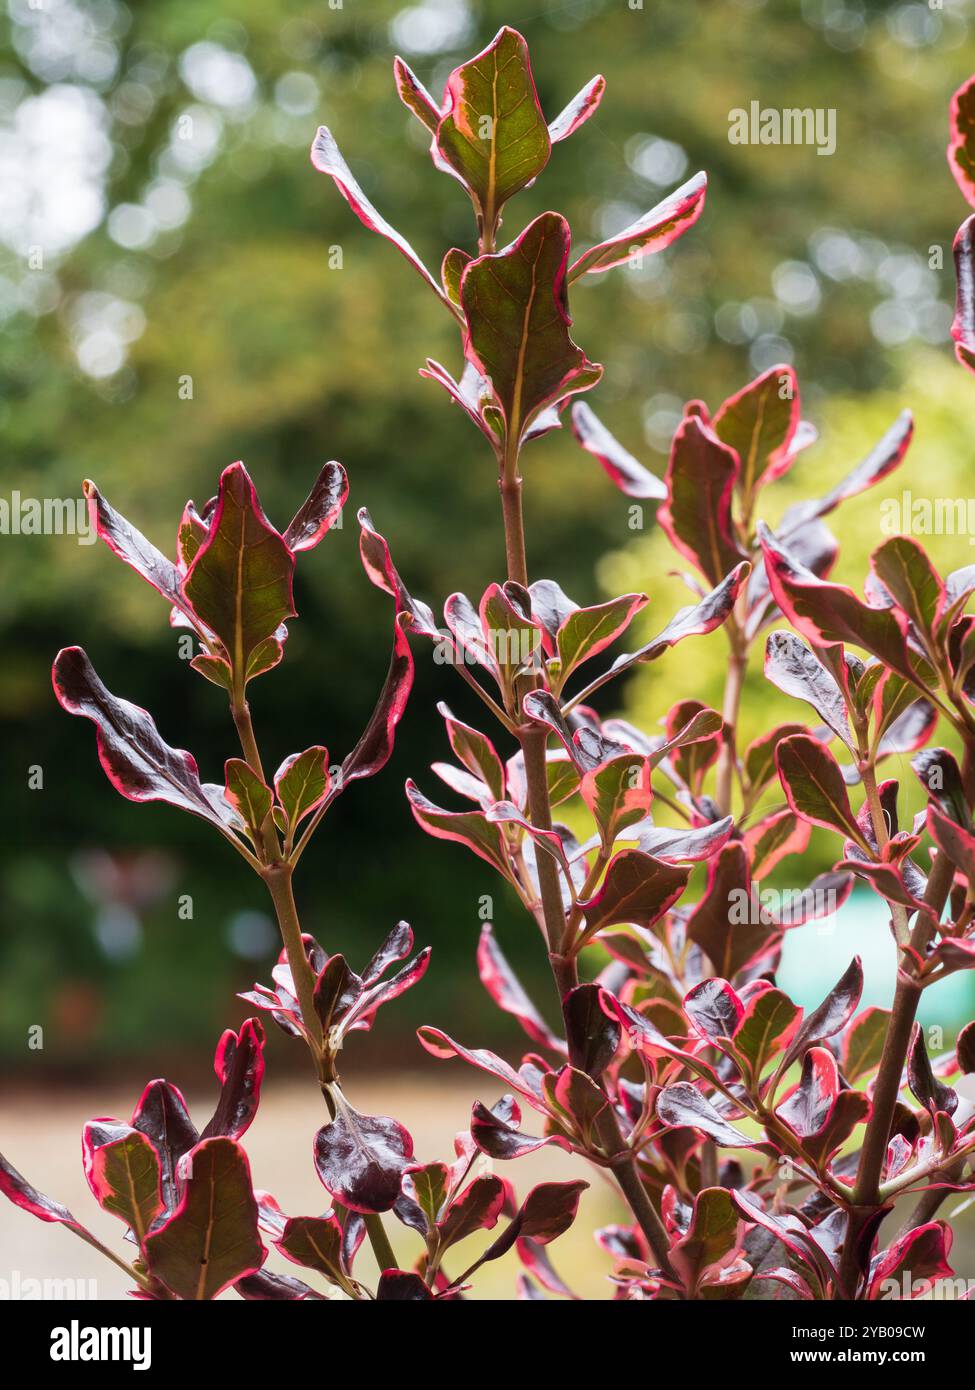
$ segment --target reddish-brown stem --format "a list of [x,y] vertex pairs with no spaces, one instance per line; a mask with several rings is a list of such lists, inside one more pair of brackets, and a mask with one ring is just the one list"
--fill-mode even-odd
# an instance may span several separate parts
[[725,725],[726,739],[721,745],[716,772],[716,801],[722,816],[730,812],[732,801],[732,791],[737,760],[736,736],[741,698],[747,667],[747,646],[734,614],[727,623],[730,646],[729,663],[725,681],[722,716]]
[[[872,1099],[872,1110],[867,1124],[851,1201],[851,1208],[835,1297],[842,1299],[855,1297],[858,1283],[857,1252],[858,1238],[864,1225],[880,1203],[880,1180],[922,986],[914,976],[907,973],[911,968],[908,956],[899,970],[890,1023],[885,1040]],[[945,856],[939,853],[928,881],[925,898],[931,915],[920,914],[910,935],[909,949],[923,957],[950,890],[954,869]]]
[[[615,1111],[609,1102],[603,1114],[601,1139],[609,1153],[620,1154],[610,1167],[660,1269],[672,1280],[675,1276],[669,1259],[669,1241],[662,1220],[654,1208],[641,1179],[633,1152],[627,1151]],[[567,927],[557,864],[544,850],[536,855],[536,860],[545,929],[549,947],[549,961],[561,1002],[578,981],[575,956],[565,954]],[[519,475],[517,446],[506,449],[500,482],[508,574],[508,579],[528,587],[528,575],[522,503],[522,481]],[[521,727],[517,731],[525,762],[529,814],[534,827],[547,831],[553,826],[546,768],[546,735],[544,730]]]

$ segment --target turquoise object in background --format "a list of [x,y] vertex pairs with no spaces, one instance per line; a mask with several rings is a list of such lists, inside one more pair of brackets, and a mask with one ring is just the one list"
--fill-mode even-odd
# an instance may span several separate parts
[[[816,1007],[856,955],[861,956],[866,980],[860,1008],[872,1005],[890,1008],[895,985],[896,953],[888,925],[889,913],[882,901],[868,889],[857,888],[836,914],[787,932],[777,984],[806,1010]],[[918,1016],[923,1024],[943,1027],[946,1035],[953,1034],[975,1016],[975,987],[970,972],[956,972],[923,993]]]

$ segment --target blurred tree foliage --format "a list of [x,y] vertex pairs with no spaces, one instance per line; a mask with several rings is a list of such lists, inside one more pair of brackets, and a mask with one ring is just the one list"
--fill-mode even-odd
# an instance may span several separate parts
[[[298,610],[284,665],[253,687],[254,716],[269,764],[317,740],[341,757],[366,719],[388,663],[389,610],[358,567],[354,508],[367,504],[415,592],[431,599],[482,587],[503,565],[495,480],[480,438],[417,369],[429,354],[458,370],[455,327],[394,249],[364,229],[306,156],[317,123],[328,123],[366,192],[434,268],[449,245],[474,246],[463,194],[428,162],[423,133],[395,97],[390,60],[400,48],[438,94],[448,69],[511,21],[529,38],[542,105],[551,117],[596,70],[609,79],[599,115],[555,153],[542,179],[507,208],[507,235],[550,206],[567,212],[579,244],[624,224],[698,167],[711,176],[706,215],[677,247],[636,270],[589,278],[574,294],[575,336],[607,372],[591,403],[631,449],[660,472],[675,410],[690,396],[716,403],[767,364],[790,357],[822,441],[778,489],[781,503],[826,485],[864,453],[903,403],[917,409],[919,437],[897,487],[961,496],[971,472],[970,391],[944,346],[953,286],[949,243],[964,210],[944,161],[948,96],[975,66],[974,6],[834,0],[586,0],[530,6],[373,0],[260,0],[50,1],[41,11],[15,0],[6,19],[0,78],[7,142],[39,115],[32,98],[84,88],[111,144],[101,225],[46,265],[42,288],[25,267],[24,235],[6,225],[1,362],[5,495],[75,497],[85,476],[167,550],[184,500],[207,498],[228,461],[246,460],[272,519],[284,525],[325,457],[344,461],[353,487],[345,528],[299,565]],[[235,751],[222,696],[179,662],[163,603],[102,547],[81,548],[69,537],[0,537],[4,804],[0,856],[0,1049],[22,1062],[29,1024],[46,1025],[46,1060],[56,1067],[207,1041],[230,1019],[229,992],[267,974],[271,958],[261,886],[203,826],[164,807],[134,807],[119,799],[98,770],[92,730],[62,716],[49,693],[48,662],[60,645],[82,642],[111,689],[153,710],[165,738],[194,750],[210,780]],[[466,690],[421,652],[416,689],[391,766],[340,801],[304,865],[299,890],[308,928],[358,962],[399,916],[436,949],[426,984],[397,1008],[401,1028],[430,1019],[480,1041],[494,1024],[473,971],[480,894],[494,894],[499,937],[528,982],[545,979],[537,943],[486,867],[416,831],[400,791],[406,774],[435,789],[427,765],[446,749],[435,701],[473,715]],[[649,630],[683,600],[662,536],[632,531],[626,502],[564,432],[534,445],[527,461],[527,520],[533,573],[553,573],[581,601],[620,585],[650,591]],[[719,703],[724,651],[720,638],[686,647],[613,694],[650,726],[682,695]],[[757,100],[763,107],[835,108],[837,151],[729,144],[728,111]],[[106,903],[86,855],[97,849],[126,857],[158,849],[170,866],[143,900]],[[842,577],[858,584],[881,526],[873,494],[841,513]],[[744,721],[752,734],[792,709],[751,677]],[[939,538],[933,551],[946,564],[970,560],[967,538]],[[43,38],[45,21],[69,36],[81,13],[78,43]],[[43,791],[27,788],[30,765],[43,768]]]

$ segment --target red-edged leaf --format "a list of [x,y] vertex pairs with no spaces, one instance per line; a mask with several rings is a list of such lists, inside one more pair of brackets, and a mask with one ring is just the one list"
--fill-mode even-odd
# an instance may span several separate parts
[[963,195],[970,204],[975,208],[975,77],[971,77],[953,93],[950,109],[950,138],[947,150],[947,158],[953,175]]
[[97,1245],[95,1238],[82,1226],[65,1206],[37,1190],[0,1153],[0,1191],[16,1206],[45,1222],[63,1224],[89,1243]]
[[287,618],[294,615],[292,583],[295,558],[280,535],[270,525],[262,512],[252,481],[240,462],[225,468],[220,480],[217,504],[206,539],[202,542],[182,583],[183,595],[201,621],[220,638],[238,682],[247,680],[248,664],[259,645],[274,637]]
[[573,402],[571,413],[573,431],[580,445],[597,459],[609,477],[624,494],[632,497],[661,500],[667,497],[667,485],[643,466],[622,446],[598,418],[585,401]]
[[737,972],[766,950],[777,934],[763,914],[753,912],[750,874],[745,846],[740,841],[728,842],[709,863],[707,889],[687,922],[687,934],[707,955],[716,974],[723,979],[733,979]]
[[770,815],[749,827],[744,834],[744,842],[749,858],[751,874],[756,881],[768,876],[782,859],[792,854],[803,853],[808,845],[811,829],[809,822],[799,819],[790,809]]
[[956,273],[956,291],[955,312],[951,328],[951,336],[955,346],[956,357],[962,365],[975,373],[975,213],[960,226],[953,243],[953,251]]
[[248,827],[252,837],[256,839],[272,807],[273,796],[271,791],[245,761],[239,758],[232,758],[225,765],[226,789],[225,793],[227,802],[237,813]]
[[798,503],[787,510],[776,532],[791,546],[794,533],[816,519],[828,514],[844,501],[872,487],[899,466],[905,456],[913,435],[913,419],[911,413],[905,409],[863,460],[822,497]]
[[246,1019],[238,1032],[228,1028],[222,1035],[215,1052],[214,1069],[221,1086],[221,1095],[213,1116],[202,1133],[203,1140],[220,1134],[237,1140],[247,1131],[257,1112],[265,1066],[263,1051],[265,1043],[265,1030],[257,1018]]
[[851,1083],[867,1075],[879,1065],[891,1017],[891,1011],[871,1006],[855,1017],[844,1035],[842,1053],[842,1068],[844,1076]]
[[106,542],[112,551],[162,594],[170,603],[184,611],[188,608],[181,591],[179,570],[162,552],[107,502],[93,482],[86,480],[83,485],[83,491],[88,503],[89,518],[98,536]]
[[756,991],[749,996],[741,1019],[733,1035],[735,1049],[744,1058],[751,1070],[752,1077],[757,1083],[769,1061],[788,1045],[800,1024],[801,1010],[780,990],[773,987]]
[[854,957],[844,974],[822,1002],[804,1021],[784,1055],[780,1068],[783,1072],[791,1062],[801,1057],[807,1049],[833,1036],[846,1026],[858,1006],[863,987],[863,972],[860,957]]
[[736,482],[742,496],[745,510],[749,511],[756,492],[765,484],[781,476],[791,465],[793,444],[800,420],[799,391],[794,370],[789,365],[779,364],[770,368],[723,403],[713,418],[713,429],[718,438],[738,454],[740,469]]
[[892,536],[871,554],[871,568],[899,608],[914,624],[922,635],[931,636],[946,603],[946,596],[943,584],[922,546],[908,536]]
[[560,688],[576,668],[601,652],[626,630],[636,613],[640,611],[648,601],[646,594],[626,594],[598,605],[577,609],[565,618],[557,633],[557,652],[561,665],[559,676]]
[[744,1006],[741,999],[726,979],[709,977],[692,988],[685,996],[682,1003],[683,1010],[701,1036],[718,1045],[734,1036],[744,1016]]
[[479,1230],[489,1230],[495,1227],[504,1207],[506,1199],[506,1186],[499,1177],[491,1175],[475,1178],[451,1204],[445,1216],[437,1225],[442,1248],[447,1248]]
[[712,429],[697,414],[686,414],[674,435],[666,477],[668,496],[658,512],[658,520],[676,549],[696,566],[715,586],[746,557],[735,535],[731,511],[732,496],[740,471],[738,455],[722,443]]
[[623,830],[643,820],[649,813],[651,798],[651,761],[638,754],[622,754],[585,773],[579,785],[579,793],[589,808],[598,827],[604,848],[609,850]]
[[609,680],[634,666],[655,660],[676,643],[690,636],[707,634],[725,622],[733,609],[739,592],[751,568],[747,562],[739,564],[696,604],[688,605],[680,609],[661,632],[637,651],[617,657],[608,670],[575,695],[566,708],[582,702]]
[[821,580],[790,556],[767,528],[760,524],[759,531],[770,586],[776,601],[791,623],[813,644],[820,647],[835,643],[850,644],[864,648],[909,680],[916,680],[905,638],[905,619],[892,610],[869,607],[847,587]]
[[480,1102],[475,1102],[472,1111],[470,1130],[471,1136],[478,1149],[495,1159],[508,1160],[525,1156],[551,1144],[568,1151],[570,1147],[568,1140],[558,1134],[538,1139],[520,1131],[520,1114],[516,1116],[518,1123],[509,1122],[486,1107]]
[[686,1232],[671,1246],[670,1259],[690,1297],[701,1296],[700,1286],[706,1277],[718,1273],[736,1254],[740,1247],[740,1236],[745,1228],[728,1192],[722,1188],[712,1187],[701,1190],[695,1197],[692,1214]]
[[85,1127],[83,1138],[86,1177],[92,1192],[102,1209],[120,1218],[132,1231],[137,1243],[141,1243],[155,1220],[165,1210],[159,1156],[146,1135],[130,1127],[91,1121]]
[[939,1081],[934,1074],[925,1044],[923,1030],[920,1024],[914,1023],[907,1063],[908,1086],[919,1103],[930,1111],[933,1116],[940,1112],[950,1116],[958,1107],[958,1095],[952,1088]]
[[484,783],[492,802],[505,799],[505,775],[503,765],[491,740],[479,731],[455,718],[445,704],[441,703],[437,709],[445,720],[449,740],[454,753],[469,771]]
[[426,798],[412,781],[406,783],[406,792],[414,818],[426,832],[436,838],[452,840],[465,845],[509,879],[511,874],[503,830],[500,825],[490,822],[480,811],[452,812],[437,806]]
[[477,962],[480,979],[491,998],[499,1008],[515,1017],[528,1035],[540,1045],[563,1053],[566,1045],[550,1029],[525,992],[499,947],[491,923],[485,923],[482,927],[477,954]]
[[673,1127],[690,1127],[698,1130],[724,1147],[752,1147],[755,1142],[722,1118],[718,1112],[697,1087],[687,1082],[679,1082],[660,1091],[656,1101],[656,1113],[664,1124]]
[[311,162],[317,170],[331,177],[342,196],[362,223],[388,240],[396,247],[451,311],[455,311],[443,289],[426,267],[408,241],[387,222],[370,202],[354,177],[328,128],[323,126],[318,129],[311,151]]
[[162,801],[188,811],[225,828],[236,818],[223,799],[223,789],[201,785],[196,759],[186,750],[172,748],[162,740],[150,715],[144,709],[114,696],[101,681],[83,650],[77,646],[59,651],[51,672],[57,700],[69,713],[86,717],[96,724],[98,757],[112,785],[126,798],[135,802]]
[[394,622],[393,645],[387,676],[372,715],[356,746],[346,757],[341,765],[340,786],[344,787],[353,780],[374,775],[386,764],[393,751],[396,728],[404,714],[413,682],[414,662],[405,630],[410,621],[409,614],[399,612]]
[[584,910],[586,923],[585,936],[590,937],[606,927],[621,923],[633,923],[648,927],[667,911],[680,896],[686,886],[690,871],[684,868],[668,865],[639,850],[623,850],[610,861],[602,884],[594,896],[579,904]]
[[598,273],[668,247],[694,225],[703,210],[707,186],[707,174],[698,172],[653,208],[610,238],[596,245],[578,257],[569,270],[570,281],[586,273]]
[[200,1136],[189,1116],[185,1101],[179,1090],[165,1080],[158,1079],[148,1083],[131,1117],[131,1126],[146,1135],[155,1149],[160,1162],[162,1192],[166,1209],[171,1212],[180,1197],[177,1170],[179,1161],[199,1140]]
[[760,735],[747,746],[742,758],[743,770],[749,795],[754,798],[773,780],[776,774],[774,755],[776,747],[781,740],[794,734],[805,732],[804,726],[793,724],[782,724]]
[[594,386],[601,372],[572,341],[566,293],[566,268],[570,237],[568,223],[557,213],[546,213],[535,219],[514,243],[498,253],[475,258],[465,269],[461,286],[461,297],[466,323],[464,354],[490,382],[504,414],[509,439],[519,439],[538,412],[569,394]]
[[319,806],[327,797],[331,788],[328,750],[321,746],[314,746],[301,753],[292,754],[283,761],[274,776],[274,784],[278,801],[288,817],[289,826],[294,827],[308,814]]
[[808,703],[830,729],[848,748],[853,749],[853,743],[846,706],[840,686],[830,673],[794,633],[777,630],[767,636],[764,668],[766,677],[784,693]]
[[572,99],[562,111],[548,125],[549,138],[553,144],[562,141],[571,135],[593,115],[601,100],[605,90],[605,79],[600,74],[591,79]]
[[399,95],[404,104],[431,133],[435,135],[442,113],[434,99],[402,58],[397,55],[394,61],[394,75]]
[[143,1252],[151,1273],[183,1300],[211,1300],[229,1285],[261,1268],[267,1253],[258,1233],[258,1209],[251,1185],[250,1171],[245,1153],[234,1140],[223,1136],[203,1140],[187,1156],[184,1189],[176,1210],[144,1241]]
[[321,1217],[296,1217],[287,1219],[281,1235],[274,1243],[279,1252],[292,1262],[320,1273],[331,1283],[350,1291],[350,1282],[343,1251],[343,1229],[336,1216],[331,1213]]
[[399,1197],[402,1174],[413,1155],[413,1141],[406,1129],[396,1120],[386,1116],[372,1116],[359,1113],[343,1101],[331,1123],[320,1129],[315,1137],[314,1153],[316,1170],[323,1184],[336,1200],[356,1211],[371,1213],[388,1211]]
[[427,1052],[441,1060],[456,1056],[502,1081],[504,1085],[521,1095],[536,1108],[540,1108],[537,1090],[532,1089],[527,1078],[494,1053],[486,1049],[469,1049],[456,1042],[440,1030],[429,1026],[418,1029],[418,1038]]
[[516,1219],[520,1239],[530,1239],[541,1245],[546,1245],[560,1236],[570,1227],[575,1219],[581,1194],[590,1185],[581,1179],[563,1182],[549,1182],[536,1185],[529,1193],[522,1204]]
[[840,768],[823,744],[808,735],[794,735],[780,742],[776,750],[776,765],[785,795],[795,814],[810,822],[839,832],[865,850],[867,846],[851,808]]
[[348,496],[348,481],[345,471],[337,461],[329,461],[323,467],[309,495],[297,512],[283,535],[285,545],[294,553],[315,548],[335,523]]
[[492,232],[505,201],[536,178],[548,161],[552,142],[537,98],[526,41],[520,34],[505,25],[486,48],[450,73],[446,86],[443,113],[434,141],[440,156],[470,191],[482,227]]
[[898,1297],[904,1296],[904,1286],[907,1282],[910,1290],[908,1297],[918,1297],[929,1292],[936,1280],[954,1277],[954,1271],[948,1262],[953,1239],[951,1228],[944,1221],[932,1221],[916,1227],[897,1239],[871,1263],[869,1283],[866,1294],[866,1299],[888,1298],[894,1288]]

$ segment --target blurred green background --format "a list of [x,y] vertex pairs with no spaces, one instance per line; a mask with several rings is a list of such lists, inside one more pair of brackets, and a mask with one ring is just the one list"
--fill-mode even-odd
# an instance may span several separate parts
[[[455,328],[400,255],[362,226],[306,156],[317,123],[328,123],[365,191],[434,268],[451,244],[473,249],[470,210],[457,184],[433,170],[421,131],[394,94],[391,57],[401,51],[438,97],[448,70],[511,21],[528,37],[542,106],[551,118],[595,71],[609,80],[601,109],[506,212],[506,237],[549,206],[566,212],[580,245],[625,225],[699,167],[711,176],[706,212],[689,236],[639,269],[589,277],[574,292],[575,337],[607,370],[590,403],[627,446],[659,474],[683,400],[701,396],[712,405],[776,360],[793,361],[820,441],[769,496],[768,520],[849,470],[906,404],[917,416],[917,438],[902,473],[839,514],[840,579],[861,584],[887,495],[967,496],[971,489],[975,388],[950,356],[951,239],[966,210],[944,161],[949,94],[975,69],[975,3],[871,3],[865,0],[585,0],[516,6],[458,0],[223,1],[9,0],[0,59],[0,419],[5,496],[76,497],[85,476],[168,552],[184,500],[208,498],[224,465],[243,457],[273,521],[285,525],[325,458],[344,462],[353,485],[345,528],[301,561],[286,663],[250,688],[266,765],[317,741],[341,758],[366,721],[389,660],[390,610],[358,565],[354,509],[367,504],[414,592],[434,602],[502,576],[503,556],[493,466],[479,436],[418,369],[429,354],[460,371]],[[181,662],[163,602],[102,546],[80,547],[71,536],[0,537],[0,704],[4,789],[0,843],[0,1049],[9,1072],[30,1061],[73,1075],[110,1064],[203,1065],[217,1031],[245,1013],[232,994],[267,975],[277,947],[261,885],[205,825],[164,806],[132,806],[114,793],[97,765],[92,726],[63,715],[50,694],[49,662],[61,645],[82,643],[110,689],[152,709],[164,738],[194,751],[209,781],[236,750],[223,696]],[[410,1032],[421,1021],[514,1051],[521,1034],[487,1002],[473,968],[480,894],[493,894],[498,936],[527,983],[548,997],[539,940],[483,863],[418,832],[401,793],[406,775],[439,796],[429,763],[447,752],[435,701],[475,716],[466,688],[420,649],[416,686],[391,765],[338,801],[301,869],[298,890],[307,928],[358,965],[401,916],[436,950],[424,984],[385,1013],[378,1036],[361,1042],[362,1061],[421,1062]],[[685,597],[648,509],[643,530],[631,530],[629,505],[565,432],[534,444],[526,460],[530,570],[555,576],[581,602],[624,588],[650,592],[641,634],[655,632]],[[720,704],[724,643],[692,642],[603,696],[650,728],[683,696]],[[750,104],[837,109],[837,151],[729,144],[727,113]],[[806,713],[765,686],[756,670],[745,691],[745,734]],[[936,537],[932,552],[944,569],[972,561],[969,538]],[[44,1053],[28,1052],[28,1029],[44,1026]],[[813,841],[812,868],[829,863],[830,846]],[[29,789],[28,768],[40,766],[44,788]]]

